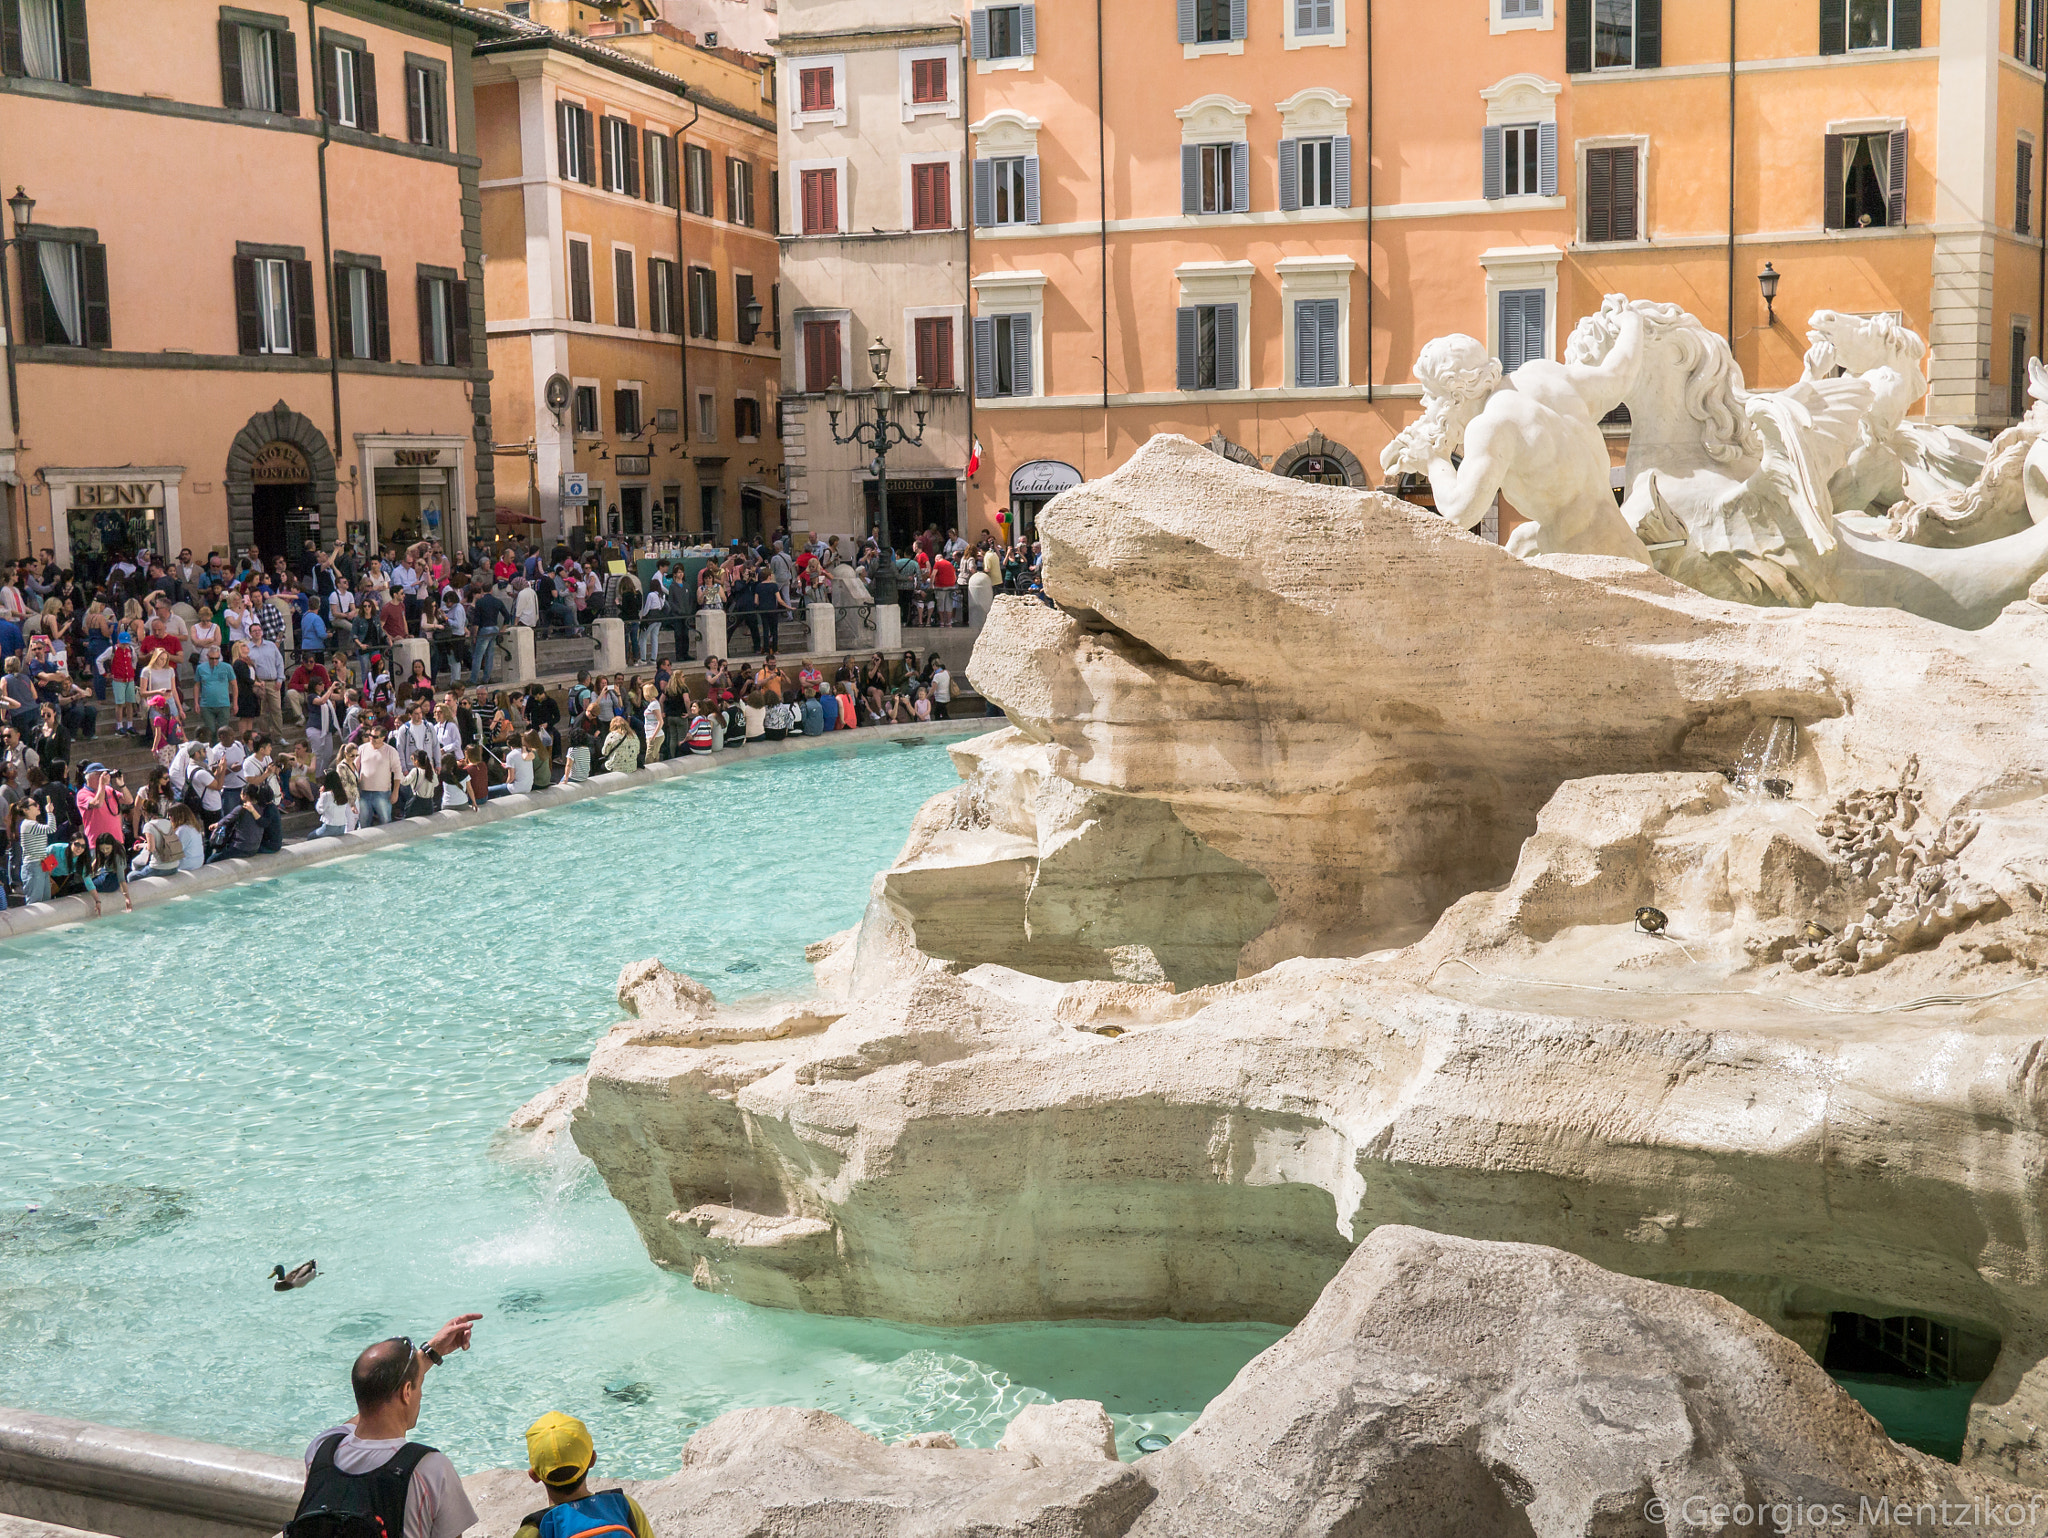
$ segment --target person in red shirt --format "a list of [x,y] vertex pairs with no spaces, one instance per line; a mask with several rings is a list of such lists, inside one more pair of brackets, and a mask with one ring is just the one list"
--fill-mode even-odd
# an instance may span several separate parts
[[509,553],[501,552],[492,566],[492,574],[498,583],[509,583],[517,573],[517,567]]
[[933,584],[936,591],[939,623],[943,627],[952,627],[957,580],[955,568],[951,560],[940,554],[933,561]]
[[405,606],[401,595],[394,591],[380,608],[379,619],[387,640],[394,641],[406,638],[408,634]]
[[115,645],[104,654],[100,664],[111,681],[118,735],[135,734],[139,728],[139,696],[137,684],[141,658],[129,631],[120,631]]

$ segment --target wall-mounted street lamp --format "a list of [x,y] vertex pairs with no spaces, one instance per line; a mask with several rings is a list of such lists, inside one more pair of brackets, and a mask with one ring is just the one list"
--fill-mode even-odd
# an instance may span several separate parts
[[[12,434],[14,441],[19,445],[21,428],[18,382],[16,372],[14,331],[11,324],[12,308],[6,253],[8,247],[21,245],[24,230],[30,226],[35,201],[17,184],[16,192],[6,201],[14,228],[13,239],[0,240],[0,329],[5,331],[5,362]],[[25,264],[23,274],[24,285],[31,280]]]
[[1758,275],[1759,288],[1767,306],[1767,325],[1775,325],[1774,303],[1779,289],[1780,277],[1771,263],[1767,261],[1763,269]]

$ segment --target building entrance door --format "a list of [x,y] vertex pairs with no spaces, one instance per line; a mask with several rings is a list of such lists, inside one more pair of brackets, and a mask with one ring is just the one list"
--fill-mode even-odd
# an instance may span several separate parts
[[646,524],[647,490],[645,486],[636,485],[620,487],[620,505],[623,536],[636,541],[647,533]]

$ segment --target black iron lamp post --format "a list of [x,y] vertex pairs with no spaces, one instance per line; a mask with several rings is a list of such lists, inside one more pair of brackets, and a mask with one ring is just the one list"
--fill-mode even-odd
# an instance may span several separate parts
[[[9,247],[23,245],[23,232],[30,226],[35,200],[18,184],[15,194],[6,200],[14,230],[14,238],[0,240],[0,328],[6,332],[6,353],[5,360],[12,435],[18,445],[21,424],[11,298],[6,251]],[[24,265],[23,280],[25,285],[34,280]]]
[[895,390],[886,379],[891,355],[887,343],[878,337],[867,350],[876,383],[868,393],[872,411],[870,421],[855,420],[847,434],[841,435],[837,424],[845,406],[846,392],[836,387],[828,392],[828,410],[831,433],[836,444],[858,444],[871,452],[870,467],[878,485],[878,526],[885,543],[889,534],[887,458],[891,446],[920,446],[929,409],[915,393],[911,396],[915,423],[915,431],[906,431],[899,419],[891,414],[895,408]]

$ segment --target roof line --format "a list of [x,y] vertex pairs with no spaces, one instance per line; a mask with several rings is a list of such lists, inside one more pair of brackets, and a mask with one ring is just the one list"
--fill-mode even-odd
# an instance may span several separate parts
[[[695,87],[681,77],[618,50],[550,28],[514,21],[512,27],[493,41],[479,41],[473,52],[486,57],[541,48],[554,48],[631,78],[670,92],[713,111],[771,132],[777,130],[774,120]],[[412,4],[439,4],[442,0],[412,0]]]

